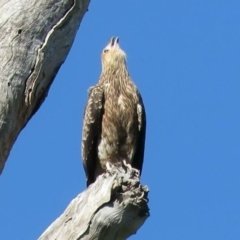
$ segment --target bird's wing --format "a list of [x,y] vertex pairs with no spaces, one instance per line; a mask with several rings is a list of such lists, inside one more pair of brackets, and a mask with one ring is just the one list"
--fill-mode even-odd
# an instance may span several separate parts
[[132,167],[137,169],[140,171],[140,175],[142,173],[142,169],[144,157],[145,140],[146,130],[146,117],[145,108],[140,93],[138,93],[139,97],[139,101],[137,105],[138,126],[138,134],[137,139],[136,148],[132,163]]
[[87,179],[87,186],[95,181],[95,171],[97,166],[98,156],[98,141],[101,134],[101,125],[103,112],[104,100],[104,95],[102,87],[97,85],[89,89],[89,97],[85,108],[84,115],[83,129],[82,138],[82,152],[83,164],[85,172]]

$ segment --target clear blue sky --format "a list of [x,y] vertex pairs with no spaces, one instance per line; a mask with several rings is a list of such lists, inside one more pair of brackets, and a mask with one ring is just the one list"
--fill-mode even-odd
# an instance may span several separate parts
[[128,55],[128,66],[132,77],[142,94],[147,112],[147,130],[145,162],[143,167],[142,182],[150,187],[149,203],[151,216],[132,239],[189,240],[240,240],[240,50],[240,0],[198,0],[140,1],[135,0],[127,1],[91,1],[89,9],[83,20],[71,51],[53,83],[48,96],[41,108],[21,133],[13,148],[0,180],[0,204],[1,208],[0,221],[0,238],[4,240],[35,240],[61,214],[72,199],[85,189],[85,177],[80,156],[80,146],[83,112],[87,97],[87,89],[97,82],[101,70],[100,53],[111,36],[119,36],[121,45]]

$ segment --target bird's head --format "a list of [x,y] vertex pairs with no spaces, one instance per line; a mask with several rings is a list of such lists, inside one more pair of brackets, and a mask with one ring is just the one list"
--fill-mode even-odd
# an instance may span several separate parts
[[103,70],[108,68],[110,67],[111,69],[116,68],[123,64],[125,65],[126,63],[126,55],[124,51],[120,48],[119,43],[119,37],[112,37],[106,47],[103,49],[101,57],[102,57],[102,66]]

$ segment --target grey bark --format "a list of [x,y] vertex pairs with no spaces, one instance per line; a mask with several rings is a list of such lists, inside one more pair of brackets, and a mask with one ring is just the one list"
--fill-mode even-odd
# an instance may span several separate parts
[[0,174],[3,169],[11,148],[20,132],[38,109],[47,95],[50,86],[61,65],[65,60],[70,49],[81,21],[88,7],[90,0],[0,0],[0,81]]
[[42,234],[38,240],[118,240],[122,240],[126,239],[137,231],[145,221],[149,215],[148,200],[148,187],[140,185],[139,177],[137,174],[133,175],[132,172],[114,168],[109,172],[100,176],[89,188],[72,200],[62,215],[49,226],[46,231]]

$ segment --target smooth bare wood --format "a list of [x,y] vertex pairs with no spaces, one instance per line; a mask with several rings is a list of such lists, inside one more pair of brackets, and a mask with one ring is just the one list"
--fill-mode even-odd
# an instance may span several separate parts
[[111,240],[122,240],[126,239],[138,230],[149,216],[148,199],[148,187],[140,185],[139,177],[137,174],[133,175],[132,172],[114,168],[108,173],[102,175],[87,189],[76,197],[68,206],[62,215],[50,225],[44,233],[40,236],[39,240]]
[[11,148],[20,132],[40,106],[47,95],[50,86],[61,65],[65,60],[70,49],[81,21],[88,8],[90,0],[0,0],[0,81],[0,174],[3,169]]

